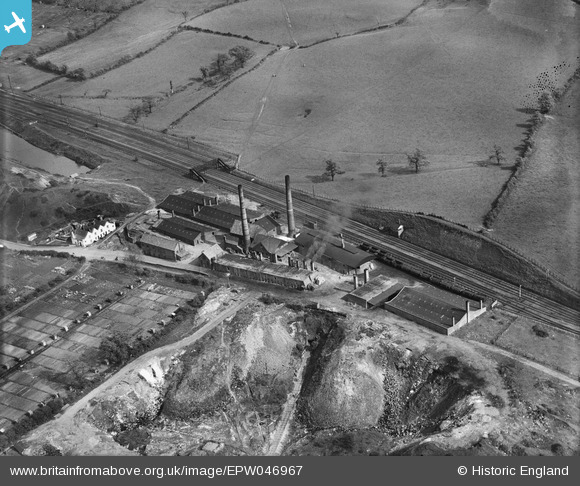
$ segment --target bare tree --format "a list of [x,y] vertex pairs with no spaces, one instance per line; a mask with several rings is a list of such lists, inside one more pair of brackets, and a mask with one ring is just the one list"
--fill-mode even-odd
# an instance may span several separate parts
[[378,167],[378,171],[381,175],[383,177],[387,176],[386,175],[387,163],[383,158],[379,158],[376,163],[376,164]]
[[406,154],[407,156],[409,165],[415,170],[415,173],[418,173],[420,169],[430,164],[430,162],[425,155],[418,147],[413,154]]
[[494,161],[498,164],[496,165],[501,165],[502,162],[506,160],[506,158],[503,150],[501,146],[498,146],[496,143],[493,148],[493,152],[489,157],[489,161]]
[[334,176],[346,173],[338,166],[338,164],[330,159],[328,159],[324,161],[326,165],[325,174],[327,175],[332,179],[330,180],[334,181]]
[[187,21],[188,12],[189,11],[185,10],[180,13],[183,15],[184,19],[184,21]]

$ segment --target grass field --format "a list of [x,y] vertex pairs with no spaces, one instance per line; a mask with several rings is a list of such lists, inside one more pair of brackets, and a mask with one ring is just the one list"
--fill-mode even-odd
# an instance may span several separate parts
[[580,361],[578,355],[578,351],[580,344],[578,338],[568,333],[523,317],[510,314],[500,310],[494,310],[481,316],[455,333],[456,337],[473,340],[497,346],[516,354],[546,365],[551,368],[562,371],[575,378],[579,377],[580,369]]
[[[571,2],[552,2],[548,14],[544,2],[534,0],[523,5],[510,1],[489,9],[477,2],[454,2],[447,8],[421,8],[402,25],[382,31],[332,40],[306,49],[293,49],[273,55],[257,70],[241,78],[183,120],[174,131],[180,134],[193,133],[201,140],[241,153],[241,168],[277,181],[290,172],[296,185],[310,191],[355,202],[431,212],[477,227],[509,174],[530,116],[527,112],[538,76],[563,62],[571,66],[555,80],[560,84],[574,68],[577,52],[574,36],[580,22],[561,9]],[[419,147],[426,152],[432,164],[423,174],[415,175],[408,168],[405,154]],[[331,182],[322,177],[326,157],[338,162],[347,173]],[[508,158],[504,167],[489,166],[486,162],[494,144],[502,145]],[[389,165],[386,179],[377,176],[376,158],[384,157]]]
[[354,33],[363,30],[388,25],[407,15],[412,9],[420,5],[423,0],[390,0],[386,2],[379,0],[283,0],[248,0],[247,2],[239,3],[215,11],[189,22],[191,26],[220,32],[247,35],[256,40],[262,40],[281,45],[308,45],[321,40]]
[[50,61],[58,65],[66,64],[72,70],[81,67],[88,73],[93,73],[110,67],[126,56],[133,57],[156,46],[185,21],[182,12],[186,11],[188,18],[201,14],[205,10],[227,2],[223,0],[146,0],[141,3],[120,14],[117,18],[92,34],[80,40],[40,57],[39,61]]
[[578,286],[579,282],[580,268],[578,249],[580,230],[580,167],[578,163],[580,156],[580,140],[578,130],[580,126],[580,112],[578,108],[580,100],[580,86],[577,82],[561,101],[536,136],[536,150],[515,189],[500,212],[493,227],[497,236],[511,243],[564,276],[572,283]]
[[[154,128],[163,129],[189,107],[194,105],[212,93],[215,88],[202,84],[200,68],[210,65],[216,55],[226,53],[235,46],[242,45],[252,50],[255,54],[247,63],[243,69],[252,69],[273,47],[246,40],[189,31],[181,31],[169,40],[147,54],[131,62],[95,78],[82,82],[73,82],[67,79],[59,80],[35,91],[37,95],[58,100],[60,94],[65,104],[87,109],[107,116],[121,118],[127,115],[131,107],[141,103],[146,97],[154,100],[156,112],[161,110],[169,116],[161,118],[163,126]],[[170,81],[173,83],[174,95],[170,95]]]

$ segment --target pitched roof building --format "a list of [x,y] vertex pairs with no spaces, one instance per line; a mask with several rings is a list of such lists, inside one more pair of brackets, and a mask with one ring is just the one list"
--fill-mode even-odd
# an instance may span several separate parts
[[203,237],[201,229],[204,228],[200,225],[182,218],[174,217],[175,218],[163,219],[153,227],[154,230],[160,233],[177,239],[191,245],[196,245],[202,242]]
[[329,233],[312,229],[304,229],[295,240],[300,252],[307,259],[311,259],[342,273],[348,274],[353,273],[360,273],[366,268],[371,268],[371,263],[375,256],[366,252],[351,244],[345,242],[343,238],[338,238]]
[[175,261],[180,260],[183,252],[181,245],[178,241],[162,237],[149,233],[144,233],[139,241],[139,245],[145,254],[150,256]]

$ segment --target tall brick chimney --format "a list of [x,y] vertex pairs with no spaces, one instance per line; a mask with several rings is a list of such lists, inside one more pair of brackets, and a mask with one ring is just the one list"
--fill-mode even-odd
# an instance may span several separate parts
[[240,212],[242,225],[243,243],[243,248],[245,253],[248,254],[250,246],[250,234],[249,227],[245,205],[242,185],[240,184],[238,188],[240,207]]
[[286,174],[285,179],[286,197],[287,209],[288,231],[288,237],[294,237],[296,232],[294,216],[293,207],[292,197],[290,183],[290,176]]

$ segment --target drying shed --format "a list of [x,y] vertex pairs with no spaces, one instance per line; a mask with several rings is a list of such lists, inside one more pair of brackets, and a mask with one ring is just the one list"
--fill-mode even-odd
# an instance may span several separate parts
[[310,271],[293,267],[271,263],[264,260],[263,261],[230,254],[226,254],[216,260],[213,266],[213,270],[226,273],[237,277],[291,288],[304,289],[310,285],[314,285],[315,274]]
[[[407,319],[411,320],[440,333],[449,335],[473,319],[486,311],[483,302],[470,301],[450,293],[430,286],[422,287],[405,287],[391,300],[383,304],[385,309]],[[457,304],[462,301],[462,305]]]

